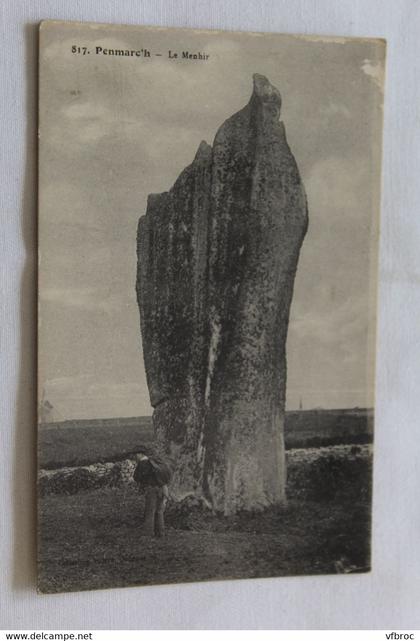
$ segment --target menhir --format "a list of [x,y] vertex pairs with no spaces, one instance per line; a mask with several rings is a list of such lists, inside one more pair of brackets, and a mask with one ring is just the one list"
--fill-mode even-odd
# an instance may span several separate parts
[[307,227],[307,208],[305,194],[296,163],[287,142],[283,123],[279,121],[281,99],[279,91],[263,76],[255,73],[253,93],[248,104],[224,123],[217,132],[212,148],[202,141],[192,163],[181,174],[169,192],[149,195],[146,215],[140,218],[137,242],[138,263],[137,286],[145,364],[158,448],[177,463],[170,493],[180,499],[191,493],[201,497],[217,511],[229,514],[242,510],[254,510],[285,501],[284,413],[285,409],[286,363],[285,345],[295,276],[300,249]]

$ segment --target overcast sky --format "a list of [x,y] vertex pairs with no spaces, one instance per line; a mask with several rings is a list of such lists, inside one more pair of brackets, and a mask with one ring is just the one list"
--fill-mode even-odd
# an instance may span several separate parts
[[[383,51],[380,41],[311,38],[110,27],[96,28],[68,25],[43,28],[41,61],[40,166],[40,331],[39,388],[64,418],[79,418],[148,415],[152,412],[145,380],[138,311],[135,294],[137,221],[145,213],[147,194],[169,190],[182,169],[192,161],[201,139],[212,144],[216,131],[224,120],[247,104],[252,90],[252,73],[264,74],[282,92],[282,118],[307,191],[310,223],[299,261],[288,339],[288,409],[303,408],[373,406],[373,347],[375,315],[375,248],[379,194]],[[122,49],[150,49],[151,58],[95,55],[95,47]],[[169,60],[167,50],[209,53],[208,61]],[[71,53],[71,46],[86,46],[92,53],[86,56]]]

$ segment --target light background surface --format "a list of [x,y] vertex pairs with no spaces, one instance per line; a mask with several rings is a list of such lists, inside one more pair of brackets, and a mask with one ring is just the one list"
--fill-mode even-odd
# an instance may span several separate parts
[[[420,628],[419,545],[420,519],[419,482],[420,439],[418,435],[420,342],[417,327],[420,313],[419,208],[420,132],[419,29],[420,5],[416,0],[395,2],[368,0],[315,1],[305,0],[247,1],[162,1],[110,0],[14,2],[9,0],[1,6],[1,123],[2,127],[0,199],[2,268],[1,281],[1,378],[3,385],[0,434],[3,461],[0,467],[2,510],[0,523],[1,579],[0,627],[27,629],[177,629],[256,628],[275,629],[302,628]],[[373,573],[364,575],[286,578],[123,589],[37,597],[34,587],[35,527],[34,489],[35,475],[35,401],[36,127],[36,67],[37,55],[36,22],[46,18],[83,21],[332,35],[383,37],[388,39],[380,264],[373,542]]]

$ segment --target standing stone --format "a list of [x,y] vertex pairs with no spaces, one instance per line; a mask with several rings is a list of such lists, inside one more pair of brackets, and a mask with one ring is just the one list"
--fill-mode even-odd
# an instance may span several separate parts
[[149,195],[146,216],[140,218],[137,244],[138,254],[137,294],[140,311],[145,367],[151,403],[154,408],[153,421],[158,448],[162,454],[170,457],[176,464],[171,490],[173,495],[179,498],[191,493],[201,493],[203,465],[202,432],[208,339],[206,299],[208,219],[211,176],[211,147],[202,141],[192,164],[183,171],[169,192]]
[[172,491],[179,499],[189,493],[203,496],[215,510],[228,514],[244,509],[254,510],[285,501],[284,417],[286,380],[286,341],[290,307],[299,252],[307,227],[306,197],[296,164],[286,140],[284,125],[279,120],[282,97],[263,75],[254,74],[254,93],[247,106],[225,122],[216,134],[213,149],[202,142],[193,162],[180,176],[170,192],[150,196],[146,216],[140,219],[138,237],[138,267],[137,288],[141,319],[145,363],[157,440],[164,452],[175,457],[177,465]]

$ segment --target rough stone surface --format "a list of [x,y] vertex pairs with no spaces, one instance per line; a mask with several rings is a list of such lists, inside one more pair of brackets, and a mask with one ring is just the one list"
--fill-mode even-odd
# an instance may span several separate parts
[[284,413],[286,380],[285,347],[290,307],[299,252],[307,227],[306,199],[296,163],[286,140],[284,125],[279,120],[282,97],[264,76],[255,74],[253,91],[249,104],[225,122],[216,134],[213,149],[202,141],[192,164],[183,171],[170,191],[149,197],[147,212],[139,221],[137,287],[147,379],[154,412],[153,419],[158,445],[177,462],[172,491],[180,499],[191,493],[205,498],[215,510],[229,514],[244,509],[258,509],[285,501]]

